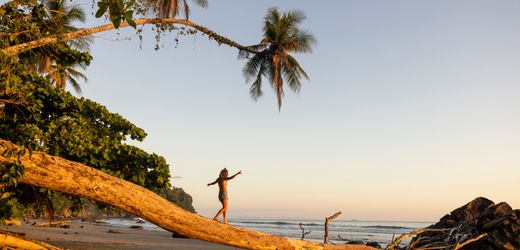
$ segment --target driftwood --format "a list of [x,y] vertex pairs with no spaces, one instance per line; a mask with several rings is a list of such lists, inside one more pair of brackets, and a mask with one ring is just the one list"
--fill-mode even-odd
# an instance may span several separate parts
[[479,240],[485,237],[487,237],[487,233],[485,233],[478,236],[467,240],[461,243],[457,243],[454,248],[454,250],[457,250],[461,248],[466,245]]
[[305,235],[312,233],[310,232],[312,231],[307,231],[307,232],[305,231],[302,225],[302,223],[299,223],[299,226],[302,231],[301,241],[302,240],[304,240]]
[[[402,249],[398,245],[404,240],[411,237],[416,236],[413,242],[409,245],[404,247],[403,249],[450,249],[456,250],[460,249],[464,246],[471,243],[479,240],[485,237],[488,237],[486,233],[471,237],[467,234],[459,231],[462,227],[458,226],[460,227],[445,229],[432,229],[426,228],[422,229],[406,234],[401,235],[385,248],[385,250],[397,250]],[[420,235],[427,232],[448,232],[449,237],[447,239],[443,239],[439,237],[428,237],[430,236],[421,237]],[[424,244],[419,247],[415,246],[420,243],[424,243],[426,240],[429,244]]]
[[67,228],[71,226],[66,223],[71,223],[71,221],[55,221],[57,222],[43,223],[36,224],[33,226],[38,227],[60,227]]
[[[399,237],[391,242],[385,249],[388,250],[396,250],[400,249],[399,246],[400,243],[404,240],[411,237],[419,235],[426,232],[443,231],[448,231],[452,229],[431,229],[423,228],[425,229],[420,229],[407,234],[404,234]],[[411,246],[412,248],[413,250],[413,246]],[[442,246],[445,247],[447,246]]]
[[329,222],[333,220],[343,213],[340,211],[329,217],[326,217],[325,220],[325,228],[324,243],[327,244],[328,242],[328,226]]
[[9,226],[20,226],[21,224],[21,222],[17,220],[8,219],[4,219],[1,224],[3,224]]
[[0,246],[4,249],[15,249],[38,250],[61,250],[63,249],[47,244],[47,243],[29,239],[26,239],[21,237],[15,233],[4,231],[0,231]]

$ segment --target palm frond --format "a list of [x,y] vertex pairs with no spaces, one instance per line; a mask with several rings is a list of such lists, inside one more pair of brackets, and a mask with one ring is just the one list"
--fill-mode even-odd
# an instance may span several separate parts
[[262,64],[259,69],[258,72],[256,79],[251,85],[250,89],[249,90],[250,95],[253,100],[256,101],[261,97],[263,96],[263,93],[261,88],[262,82],[262,78],[265,73],[264,65]]
[[292,37],[291,36],[290,42],[286,44],[285,48],[286,47],[288,51],[300,53],[311,53],[312,51],[312,47],[316,44],[316,40],[315,38],[310,32],[306,31],[301,31]]
[[[75,7],[73,7],[69,9],[67,14],[65,16],[65,20],[67,23],[76,22],[76,21],[79,22],[84,23],[86,20],[86,15],[83,9]],[[73,28],[77,30],[77,28],[75,27]]]
[[306,73],[297,61],[296,59],[289,55],[288,54],[286,63],[283,66],[283,72],[284,78],[288,86],[296,93],[300,92],[301,86],[301,82],[300,80],[302,77],[308,80],[309,80],[308,76]]
[[[257,51],[259,52],[267,48],[268,44],[264,43],[260,43],[260,44],[253,45],[245,47],[251,50]],[[245,50],[239,50],[238,57],[238,59],[246,59],[250,57],[251,55],[251,53]]]
[[308,76],[297,60],[293,57],[289,55],[288,56],[288,61],[287,59],[289,66],[290,64],[289,68],[295,69],[301,77],[306,78],[304,79],[309,80],[309,78]]
[[208,6],[209,5],[207,0],[194,0],[194,2],[198,5],[203,8],[207,8]]
[[258,53],[249,60],[246,64],[243,69],[243,73],[246,79],[246,82],[249,82],[254,78],[258,76],[261,69],[265,70],[263,67],[264,63],[265,65],[267,61],[267,55],[264,53]]
[[77,94],[82,94],[82,91],[80,86],[76,79],[69,76],[68,79],[68,81]]

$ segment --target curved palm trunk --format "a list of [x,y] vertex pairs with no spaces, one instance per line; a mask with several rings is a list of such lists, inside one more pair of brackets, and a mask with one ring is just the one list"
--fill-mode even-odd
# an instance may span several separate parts
[[[33,152],[30,156],[26,154],[20,158],[25,168],[25,173],[21,182],[29,185],[43,187],[53,190],[72,194],[108,204],[143,218],[165,229],[189,238],[197,239],[250,249],[353,249],[357,250],[374,248],[364,246],[346,245],[326,245],[318,243],[280,237],[220,223],[186,211],[173,204],[147,189],[129,182],[117,178],[85,165],[39,152]],[[7,148],[18,149],[18,147],[10,142],[0,139],[0,144]],[[12,160],[5,157],[0,154],[0,161]]]
[[[42,38],[41,39],[5,48],[0,50],[5,56],[12,56],[28,50],[40,47],[61,41],[66,41],[91,35],[97,33],[115,29],[114,24],[107,24],[95,27],[82,29],[77,31],[59,35],[55,35]],[[237,43],[205,27],[186,20],[180,20],[169,18],[143,18],[135,20],[136,25],[155,24],[178,24],[191,27],[205,34],[220,44],[226,44],[232,47],[252,53],[258,53],[258,52]],[[122,22],[119,28],[129,26],[128,22]]]
[[274,54],[272,59],[273,61],[274,78],[273,79],[275,91],[277,96],[278,106],[279,110],[281,110],[282,101],[283,95],[283,83],[281,75],[281,71],[280,58],[278,54]]

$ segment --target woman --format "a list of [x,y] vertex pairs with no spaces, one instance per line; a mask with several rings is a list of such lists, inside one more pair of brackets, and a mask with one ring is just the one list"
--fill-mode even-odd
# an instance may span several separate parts
[[213,185],[217,183],[218,183],[219,187],[219,195],[218,197],[223,206],[218,212],[213,219],[217,221],[218,221],[218,215],[223,214],[224,225],[225,224],[227,224],[227,212],[228,204],[227,185],[227,181],[232,179],[238,175],[241,174],[241,171],[230,177],[228,177],[228,170],[225,168],[220,171],[219,177],[213,182],[206,185],[208,186]]

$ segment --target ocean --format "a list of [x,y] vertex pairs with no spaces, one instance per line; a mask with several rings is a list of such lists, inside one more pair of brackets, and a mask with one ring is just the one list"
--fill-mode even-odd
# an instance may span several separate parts
[[[343,243],[347,240],[353,241],[376,242],[383,246],[385,246],[391,242],[392,238],[429,226],[433,222],[402,222],[380,221],[356,221],[335,220],[329,223],[329,239],[335,243]],[[305,230],[311,232],[305,236],[305,240],[318,241],[322,241],[324,234],[324,220],[288,220],[244,219],[234,219],[227,222],[234,225],[281,236],[300,239],[302,232],[299,225],[300,222]],[[153,224],[148,222],[137,224],[135,220],[111,218],[102,221],[114,227],[127,228],[133,225],[141,225],[146,230],[164,230]]]

